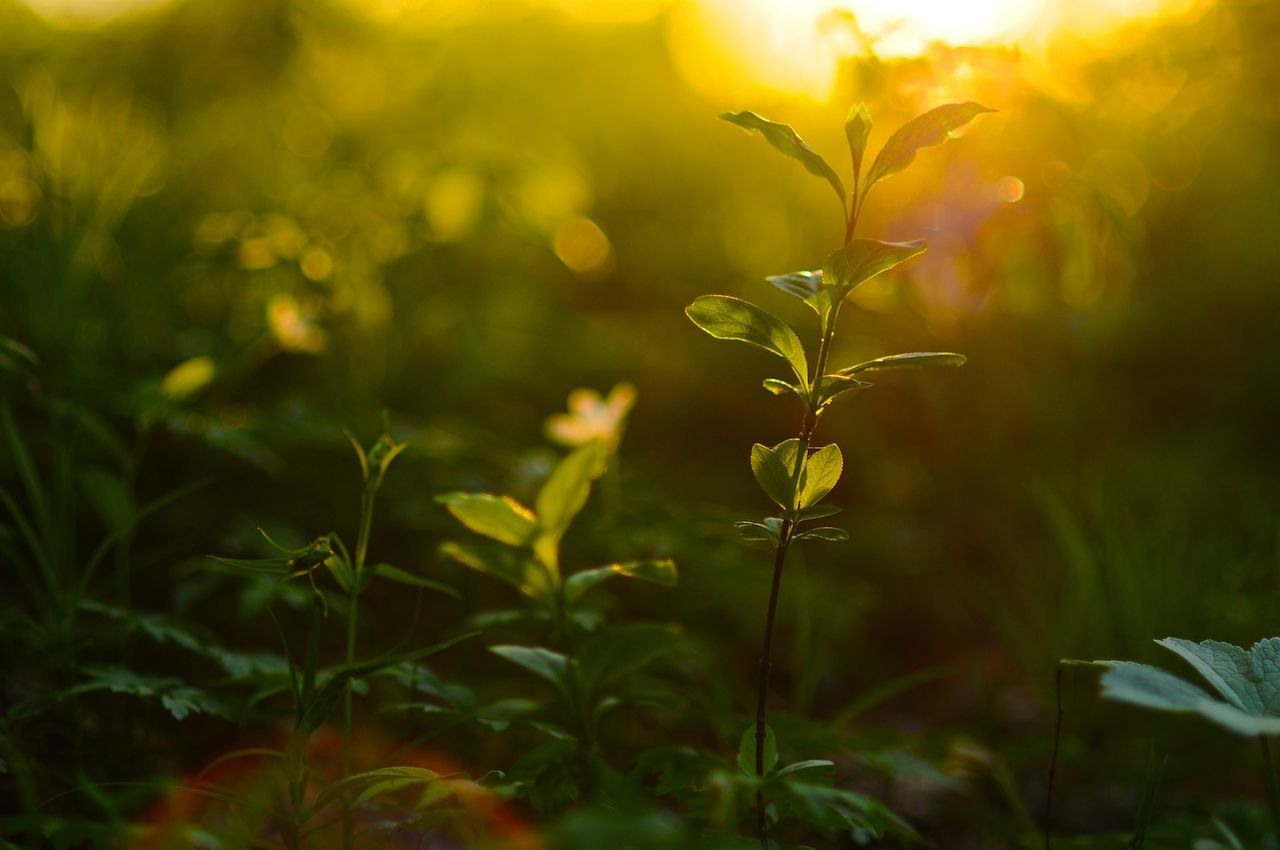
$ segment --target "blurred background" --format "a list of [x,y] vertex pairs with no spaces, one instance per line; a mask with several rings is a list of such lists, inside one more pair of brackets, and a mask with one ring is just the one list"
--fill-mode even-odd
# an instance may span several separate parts
[[[1052,736],[1055,666],[1060,657],[1161,659],[1150,640],[1168,635],[1248,642],[1275,633],[1280,560],[1277,354],[1279,332],[1280,6],[1268,0],[488,0],[0,0],[0,333],[35,352],[37,366],[7,348],[5,392],[34,443],[62,446],[88,499],[68,519],[67,557],[91,548],[117,512],[195,480],[207,485],[149,518],[130,539],[130,569],[102,568],[103,595],[201,623],[241,647],[272,645],[275,632],[245,584],[200,570],[203,554],[253,552],[256,525],[306,540],[357,511],[360,477],[341,428],[372,441],[384,410],[411,448],[386,479],[376,547],[465,589],[468,609],[434,602],[421,629],[438,630],[506,600],[501,589],[439,561],[434,550],[455,528],[432,496],[471,487],[529,497],[556,456],[543,428],[574,388],[632,383],[638,396],[620,452],[621,485],[602,520],[568,541],[578,566],[638,553],[677,557],[682,587],[618,596],[614,616],[677,622],[714,660],[707,712],[748,711],[769,556],[735,540],[730,523],[768,510],[749,478],[749,446],[791,436],[799,412],[759,386],[779,365],[764,353],[707,339],[681,309],[708,291],[748,297],[812,334],[808,312],[763,282],[766,275],[814,267],[841,242],[839,213],[826,185],[714,116],[744,108],[790,124],[844,174],[843,121],[852,104],[866,101],[875,120],[871,150],[911,116],[947,101],[976,100],[996,110],[872,194],[860,235],[930,241],[924,258],[857,291],[832,357],[839,364],[903,350],[953,350],[970,358],[960,371],[891,373],[826,417],[820,436],[844,446],[847,473],[834,496],[852,543],[809,547],[791,564],[782,602],[777,685],[795,718],[853,717],[862,752],[897,754],[896,804],[959,835],[992,812],[1039,811]],[[1223,735],[1098,702],[1093,673],[1068,670],[1059,821],[1070,831],[1130,824],[1151,736],[1167,744],[1166,803],[1255,795],[1250,751]],[[119,754],[118,765],[189,769],[236,735],[211,722],[175,740],[158,720],[154,754]],[[392,593],[382,601],[371,644],[395,642],[412,607]],[[944,783],[950,814],[910,809],[925,782]],[[863,713],[858,697],[895,681],[916,685]]]

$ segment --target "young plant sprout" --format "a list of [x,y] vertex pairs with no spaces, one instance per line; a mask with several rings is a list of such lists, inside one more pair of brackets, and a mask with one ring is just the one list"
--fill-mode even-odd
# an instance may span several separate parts
[[756,779],[756,834],[761,848],[768,849],[768,819],[764,789],[766,775],[779,760],[773,734],[766,721],[773,637],[782,572],[790,545],[801,540],[843,541],[848,535],[841,529],[806,524],[839,512],[835,506],[820,504],[840,478],[844,458],[837,444],[814,445],[817,423],[836,398],[872,386],[860,378],[866,373],[908,367],[957,366],[965,362],[963,355],[946,352],[917,352],[891,355],[832,369],[829,360],[842,306],[854,288],[926,251],[925,241],[891,242],[854,237],[859,216],[870,189],[909,166],[921,148],[941,144],[955,131],[990,109],[971,102],[943,105],[913,119],[893,133],[864,174],[861,166],[873,122],[865,105],[855,106],[844,124],[852,161],[853,190],[848,195],[839,174],[788,125],[772,122],[748,111],[722,114],[722,119],[763,137],[772,146],[830,184],[841,203],[844,245],[826,258],[820,269],[795,272],[768,278],[776,288],[803,301],[818,317],[818,346],[812,363],[795,329],[761,308],[741,299],[724,295],[701,296],[686,308],[687,315],[700,328],[715,338],[746,342],[776,354],[788,363],[792,373],[789,379],[770,377],[763,387],[774,395],[794,395],[801,403],[802,415],[798,436],[772,446],[755,444],[749,462],[758,484],[780,511],[758,522],[741,522],[736,525],[744,539],[770,542],[774,548],[773,573],[760,658],[755,723],[743,737],[739,761]]

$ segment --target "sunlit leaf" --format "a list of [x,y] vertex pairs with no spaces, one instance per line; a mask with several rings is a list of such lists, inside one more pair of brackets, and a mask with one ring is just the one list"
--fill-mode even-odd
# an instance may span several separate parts
[[[855,177],[861,172],[863,159],[867,143],[872,127],[872,121],[870,113],[865,103],[859,103],[852,108],[846,121],[844,127],[851,154],[853,172]],[[855,179],[855,189],[857,184]]]
[[440,554],[477,571],[490,575],[514,587],[527,596],[545,600],[549,598],[552,584],[551,579],[545,567],[524,553],[491,544],[487,546],[474,542],[466,543],[448,542],[440,546]]
[[869,171],[864,186],[864,192],[877,182],[902,170],[909,166],[921,148],[939,145],[948,139],[951,133],[967,124],[981,114],[995,111],[973,102],[944,104],[909,121],[892,135],[878,154]]
[[[588,499],[592,482],[605,471],[605,454],[603,446],[599,441],[593,441],[573,451],[558,464],[540,490],[535,501],[538,521],[538,537],[557,542]],[[547,566],[556,569],[555,558],[551,558]]]
[[743,540],[769,542],[776,544],[780,542],[780,532],[782,520],[776,517],[770,517],[760,522],[748,521],[735,522],[734,526]]
[[804,540],[808,539],[832,542],[841,542],[849,539],[849,535],[845,530],[833,527],[815,527],[799,533],[795,535],[793,539],[798,540]]
[[569,577],[565,582],[566,601],[570,604],[574,604],[590,589],[614,576],[623,576],[637,579],[668,587],[674,587],[677,583],[677,572],[675,562],[670,559],[649,560],[619,563],[581,571]]
[[772,394],[777,395],[784,395],[790,393],[803,397],[803,389],[783,380],[775,378],[766,378],[763,382],[763,387]]
[[766,495],[784,509],[790,509],[795,501],[796,465],[800,440],[793,438],[771,448],[758,443],[753,446],[750,457],[750,464],[757,481]]
[[737,113],[723,113],[721,118],[749,132],[759,133],[776,149],[787,156],[796,159],[812,174],[826,180],[832,186],[844,209],[846,204],[844,186],[838,175],[824,159],[818,154],[788,125],[771,121],[749,111],[741,111]]
[[839,297],[868,280],[924,252],[928,245],[922,240],[901,243],[867,239],[855,239],[828,256],[824,263],[822,286],[835,288]]
[[797,508],[802,509],[817,503],[830,492],[838,481],[842,471],[843,460],[839,446],[833,443],[819,449],[808,456],[803,472]]
[[450,513],[469,529],[503,543],[514,546],[528,545],[536,534],[537,524],[533,512],[510,497],[493,495],[485,493],[468,493],[456,492],[437,496],[436,500],[445,506]]
[[804,521],[828,517],[840,513],[841,508],[834,505],[812,505],[800,511],[797,520]]
[[914,352],[881,357],[839,370],[838,374],[844,376],[852,376],[861,372],[880,371],[905,368],[943,367],[954,367],[962,365],[966,362],[966,356],[948,352]]
[[757,306],[738,298],[720,295],[701,296],[686,308],[686,313],[695,324],[711,336],[721,339],[743,341],[784,357],[803,386],[808,384],[808,367],[804,349],[796,333],[785,323]]
[[[753,723],[742,734],[736,760],[739,768],[751,776],[756,776],[756,727]],[[776,766],[778,759],[777,743],[775,735],[771,727],[766,724],[763,745],[763,772],[768,773]]]

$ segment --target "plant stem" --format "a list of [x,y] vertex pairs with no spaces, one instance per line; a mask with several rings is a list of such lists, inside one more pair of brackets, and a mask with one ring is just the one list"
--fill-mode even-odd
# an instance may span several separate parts
[[1051,837],[1053,829],[1053,818],[1054,792],[1064,712],[1062,704],[1062,684],[1063,668],[1058,666],[1055,680],[1057,712],[1056,716],[1053,746],[1048,778],[1044,834],[1044,840],[1045,850],[1051,850]]
[[1268,801],[1276,836],[1280,839],[1280,782],[1278,782],[1271,751],[1269,740],[1266,735],[1259,735],[1259,742],[1262,755],[1264,770],[1264,779],[1267,791]]
[[[349,608],[347,620],[346,649],[346,662],[348,666],[354,664],[359,607],[358,603],[363,581],[363,573],[372,523],[376,485],[366,484],[362,497],[361,516],[352,571],[353,587],[349,595]],[[350,743],[353,723],[353,684],[349,679],[344,689],[343,735],[342,742],[341,775],[344,779],[350,775],[351,767]],[[342,847],[347,850],[352,846],[354,826],[349,804],[344,806]]]

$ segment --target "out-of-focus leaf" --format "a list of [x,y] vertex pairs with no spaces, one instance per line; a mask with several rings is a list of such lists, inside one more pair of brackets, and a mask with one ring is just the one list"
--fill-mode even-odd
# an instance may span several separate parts
[[[846,121],[844,127],[851,154],[852,168],[855,178],[861,171],[863,159],[869,135],[873,125],[870,113],[865,103],[859,103],[852,108]],[[858,184],[855,179],[855,189]]]
[[871,166],[864,184],[864,192],[879,181],[901,171],[911,164],[920,149],[941,144],[949,138],[951,133],[967,124],[981,114],[995,111],[974,102],[964,102],[939,106],[909,121],[895,132],[884,145]]
[[441,554],[470,568],[492,576],[511,585],[527,596],[538,599],[547,599],[552,587],[552,580],[546,568],[525,553],[492,545],[486,546],[472,542],[467,543],[447,542],[440,547]]
[[870,279],[895,267],[927,250],[927,243],[923,240],[899,243],[867,239],[855,239],[828,256],[824,263],[821,286],[835,289],[838,298]]
[[670,628],[652,625],[631,625],[607,629],[587,643],[579,654],[581,675],[588,692],[593,692],[608,683],[636,672],[657,658],[678,649],[682,642],[678,632]]
[[373,566],[370,570],[374,575],[402,584],[435,591],[460,599],[460,594],[453,588],[442,583],[427,579],[391,565],[382,563]]
[[[740,769],[750,776],[756,776],[756,727],[753,722],[742,734],[736,760]],[[771,727],[766,724],[763,745],[763,769],[766,774],[774,768],[778,761],[778,755],[776,737]]]
[[217,373],[214,361],[209,356],[197,356],[184,361],[171,369],[160,381],[160,391],[167,398],[174,401],[183,401],[195,395],[212,381]]
[[603,445],[598,439],[573,451],[558,464],[540,490],[536,499],[538,531],[534,544],[534,550],[558,580],[558,542],[589,497],[592,482],[605,471],[606,457]]
[[568,578],[565,583],[566,602],[573,605],[590,589],[614,576],[624,576],[642,580],[667,587],[675,587],[678,579],[675,562],[669,558],[652,560],[618,563],[578,572]]
[[771,314],[751,303],[731,296],[710,295],[697,298],[684,311],[696,325],[710,335],[719,339],[742,341],[759,347],[778,355],[787,361],[802,386],[808,386],[808,366],[803,346],[792,328]]
[[508,645],[490,646],[490,651],[534,673],[562,689],[569,689],[568,672],[571,660],[564,655],[545,648]]
[[789,393],[793,393],[799,396],[803,397],[803,389],[783,380],[775,378],[766,378],[763,382],[763,387],[772,394],[777,395],[783,395]]
[[839,370],[838,374],[844,376],[852,376],[862,372],[909,368],[942,367],[955,367],[965,364],[966,356],[949,352],[915,352],[885,356],[867,361]]
[[830,542],[841,542],[849,539],[849,535],[845,530],[833,527],[815,527],[799,533],[795,535],[793,539],[798,540],[804,540],[808,539],[825,541]]
[[466,493],[456,492],[437,496],[436,500],[445,506],[450,513],[469,529],[505,544],[515,546],[529,545],[537,530],[536,519],[532,511],[512,498],[484,493]]
[[839,176],[823,158],[815,151],[788,125],[768,120],[750,111],[741,111],[737,113],[723,113],[721,118],[749,132],[759,133],[776,149],[785,155],[799,161],[812,174],[827,180],[841,202],[842,209],[846,207],[845,189]]
[[794,763],[779,769],[775,775],[779,777],[791,776],[805,771],[829,769],[834,768],[834,762],[827,760],[812,759]]

